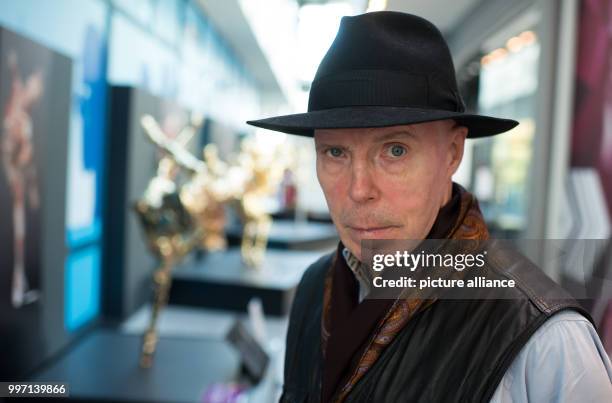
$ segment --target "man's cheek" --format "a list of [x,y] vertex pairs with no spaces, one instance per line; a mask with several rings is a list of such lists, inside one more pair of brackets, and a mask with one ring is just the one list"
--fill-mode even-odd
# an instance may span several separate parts
[[418,187],[410,187],[403,184],[403,186],[399,186],[390,190],[387,194],[386,200],[388,207],[398,211],[403,214],[408,214],[411,212],[417,212],[421,210],[425,204],[424,194],[425,190]]
[[330,178],[326,183],[323,189],[329,203],[330,199],[334,204],[340,203],[348,198],[348,187],[346,183],[336,178]]
[[324,195],[325,197],[330,214],[335,223],[338,224],[336,221],[343,209],[343,204],[345,201],[346,197],[344,197],[332,186],[322,186]]
[[317,175],[318,181],[325,196],[329,204],[331,199],[334,195],[332,194],[334,187],[335,180],[332,176],[321,170],[317,168]]
[[346,205],[346,196],[339,194],[335,189],[331,190],[332,194],[331,196],[327,198],[327,204],[330,210],[336,217],[340,217],[342,215],[342,211],[346,209],[345,203]]

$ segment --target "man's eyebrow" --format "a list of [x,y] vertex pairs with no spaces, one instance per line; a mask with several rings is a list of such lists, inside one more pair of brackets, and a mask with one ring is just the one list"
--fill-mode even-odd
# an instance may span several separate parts
[[344,148],[347,146],[342,145],[342,143],[335,140],[329,139],[331,140],[323,139],[317,139],[317,141],[315,141],[315,148],[318,149],[324,147],[335,147]]
[[316,143],[315,144],[315,149],[319,150],[320,149],[324,147],[328,147],[332,146],[339,147],[341,146],[335,144],[334,142],[322,140],[320,140]]
[[393,131],[380,136],[376,139],[373,141],[377,142],[381,142],[386,141],[393,138],[404,137],[410,137],[416,140],[418,138],[417,137],[414,133],[407,129],[401,129],[399,130],[395,130]]

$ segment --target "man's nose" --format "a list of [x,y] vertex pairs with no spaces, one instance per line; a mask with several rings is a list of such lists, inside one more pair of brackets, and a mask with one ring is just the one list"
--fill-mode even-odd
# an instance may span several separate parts
[[360,203],[366,202],[374,199],[378,196],[379,190],[376,185],[375,176],[370,166],[364,161],[352,163],[351,180],[349,190],[349,195],[353,201]]

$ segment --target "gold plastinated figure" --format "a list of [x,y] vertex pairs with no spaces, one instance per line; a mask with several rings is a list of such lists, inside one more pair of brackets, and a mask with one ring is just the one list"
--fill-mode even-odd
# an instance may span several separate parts
[[243,225],[241,248],[241,254],[243,262],[250,267],[256,268],[260,267],[264,257],[272,220],[264,202],[276,192],[281,180],[284,167],[279,161],[277,148],[272,153],[267,153],[252,139],[244,139],[241,145],[241,151],[238,157],[238,168],[242,171],[244,179],[243,191],[240,197],[232,199],[231,203],[241,220]]
[[271,219],[264,202],[276,192],[281,180],[284,166],[280,161],[278,148],[271,152],[266,152],[251,139],[244,139],[241,144],[240,152],[232,165],[222,161],[214,144],[208,144],[203,151],[203,161],[200,161],[183,148],[171,150],[175,157],[175,161],[191,175],[180,192],[180,198],[200,229],[201,238],[200,247],[209,251],[226,249],[227,245],[225,230],[226,220],[224,207],[229,206],[235,210],[243,225],[241,248],[242,261],[249,267],[256,268],[260,267],[264,256],[271,223]]
[[156,176],[151,179],[141,199],[135,203],[134,208],[138,216],[150,251],[158,258],[159,264],[153,274],[154,290],[154,298],[150,322],[144,335],[140,363],[141,367],[148,368],[152,366],[155,349],[158,340],[156,326],[159,314],[167,302],[171,283],[171,272],[173,267],[199,243],[200,231],[180,199],[180,187],[176,180],[181,164],[176,160],[188,159],[191,154],[182,151],[185,143],[192,137],[198,127],[192,123],[185,127],[175,140],[168,139],[152,116],[146,114],[141,121],[142,126],[149,139],[158,146],[164,155],[159,162]]
[[200,247],[208,251],[226,250],[227,244],[225,233],[226,219],[224,205],[232,198],[241,193],[240,181],[231,180],[230,175],[234,171],[218,157],[217,149],[214,144],[208,144],[203,151],[204,162],[200,161],[196,164],[186,164],[182,166],[192,174],[189,180],[183,187],[181,193],[181,199],[187,209],[195,219],[197,224],[202,230],[202,236],[200,242]]

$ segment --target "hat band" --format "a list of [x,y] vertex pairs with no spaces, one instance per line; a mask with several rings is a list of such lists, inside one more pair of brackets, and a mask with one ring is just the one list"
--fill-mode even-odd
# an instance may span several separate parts
[[309,99],[308,111],[354,106],[398,106],[428,109],[439,109],[459,112],[463,112],[465,108],[457,91],[446,86],[438,79],[430,80],[428,76],[413,74],[402,71],[376,70],[352,70],[337,74],[329,75],[314,80],[311,87]]

